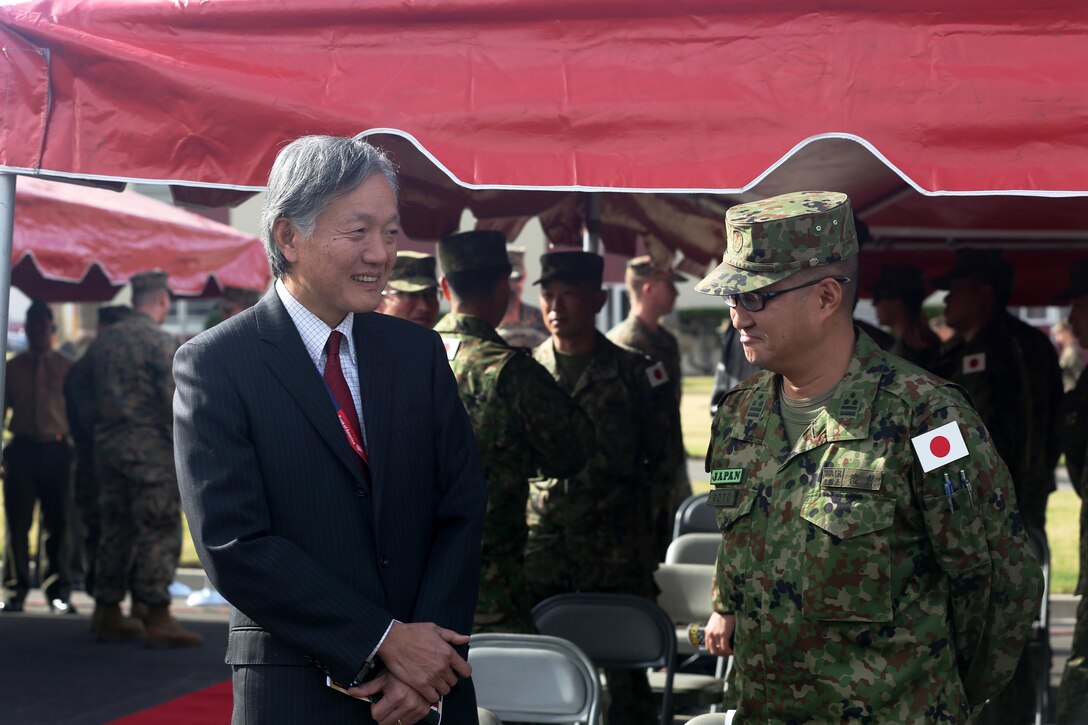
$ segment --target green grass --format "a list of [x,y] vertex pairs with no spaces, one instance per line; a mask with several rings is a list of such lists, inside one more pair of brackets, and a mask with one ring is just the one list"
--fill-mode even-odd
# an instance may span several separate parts
[[1072,490],[1064,489],[1054,492],[1048,499],[1046,528],[1051,552],[1051,590],[1056,593],[1074,593],[1078,569],[1078,541],[1080,506],[1080,500]]
[[692,458],[704,459],[707,451],[711,434],[710,397],[713,386],[713,376],[685,376],[683,380],[683,393],[681,412],[684,446],[688,456]]

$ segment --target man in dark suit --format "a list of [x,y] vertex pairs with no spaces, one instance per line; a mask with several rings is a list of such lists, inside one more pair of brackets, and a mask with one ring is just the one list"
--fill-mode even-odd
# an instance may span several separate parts
[[[183,503],[198,551],[213,584],[233,604],[227,658],[234,670],[234,723],[367,723],[412,725],[442,696],[444,723],[477,723],[475,701],[465,655],[478,589],[480,541],[486,494],[470,425],[438,335],[413,323],[374,313],[394,261],[398,229],[395,172],[383,153],[362,141],[328,137],[304,137],[283,148],[272,168],[262,220],[262,233],[277,283],[259,304],[183,345],[174,362],[176,454]],[[326,687],[326,674],[358,697],[382,696],[372,705]]]

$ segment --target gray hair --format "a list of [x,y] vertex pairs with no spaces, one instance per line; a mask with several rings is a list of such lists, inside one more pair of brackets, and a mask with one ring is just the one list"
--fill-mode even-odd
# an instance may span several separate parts
[[396,200],[398,192],[396,168],[382,150],[359,138],[323,136],[304,136],[290,143],[280,151],[269,174],[267,193],[260,219],[260,232],[273,274],[278,279],[290,266],[276,245],[274,227],[278,219],[285,218],[307,239],[313,234],[317,216],[338,198],[354,190],[371,177],[381,174],[387,179]]

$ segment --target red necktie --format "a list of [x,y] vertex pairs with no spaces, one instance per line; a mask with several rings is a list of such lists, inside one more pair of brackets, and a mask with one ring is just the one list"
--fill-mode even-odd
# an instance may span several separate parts
[[330,334],[325,347],[327,358],[323,377],[338,405],[345,415],[351,427],[359,446],[357,451],[364,462],[368,462],[365,446],[362,441],[361,428],[355,404],[343,373],[339,356],[340,345],[344,334],[334,329]]

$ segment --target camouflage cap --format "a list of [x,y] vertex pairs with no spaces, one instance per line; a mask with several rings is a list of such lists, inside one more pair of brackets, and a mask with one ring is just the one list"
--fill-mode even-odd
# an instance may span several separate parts
[[474,230],[448,235],[438,244],[438,254],[444,274],[449,275],[465,272],[473,272],[489,270],[502,271],[503,274],[509,274],[511,267],[507,254],[505,236],[502,232],[487,230]]
[[569,282],[589,281],[599,286],[602,282],[604,261],[602,256],[593,253],[580,251],[546,252],[540,259],[542,269],[540,278],[534,281],[533,285],[553,280],[559,280]]
[[524,257],[526,250],[524,247],[516,246],[509,246],[507,250],[508,259],[511,265],[511,269],[510,278],[516,280],[520,280],[524,275],[525,270]]
[[168,282],[168,276],[166,272],[158,270],[140,272],[132,276],[129,281],[131,285],[133,293],[136,294],[157,289],[163,289],[169,291]]
[[785,278],[802,269],[838,262],[856,255],[858,251],[857,236],[848,197],[840,192],[807,191],[787,194],[735,206],[728,210],[725,219],[727,248],[721,264],[694,287],[697,292],[710,295],[725,295],[758,290]]
[[412,251],[399,251],[394,266],[387,284],[388,288],[399,292],[412,293],[438,288],[438,282],[436,276],[436,261],[434,256]]
[[1007,298],[1012,292],[1015,272],[1011,264],[1003,258],[1000,251],[975,248],[956,249],[954,263],[951,270],[930,280],[930,284],[935,288],[941,290],[949,290],[957,280],[970,279],[991,286],[1000,297]]
[[926,294],[926,285],[923,271],[919,268],[911,265],[886,263],[881,265],[878,279],[866,288],[876,298],[924,298]]
[[1054,300],[1058,302],[1067,302],[1074,299],[1088,295],[1088,259],[1084,259],[1076,263],[1071,267],[1069,284],[1068,288],[1059,294]]
[[658,263],[648,254],[630,259],[627,263],[625,275],[626,281],[643,280],[655,274],[659,274],[670,282],[677,283],[687,281],[687,278],[674,271],[671,265]]

